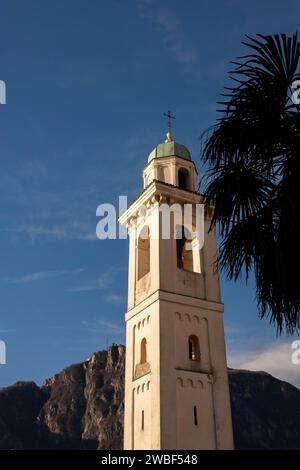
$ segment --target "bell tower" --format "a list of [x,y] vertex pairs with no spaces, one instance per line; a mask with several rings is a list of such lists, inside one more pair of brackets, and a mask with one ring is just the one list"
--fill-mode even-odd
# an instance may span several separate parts
[[[216,247],[215,232],[210,230],[211,210],[203,211],[203,241],[197,230],[197,207],[202,204],[203,198],[197,191],[197,170],[186,147],[175,142],[172,133],[168,132],[166,141],[155,148],[150,154],[143,172],[144,190],[120,217],[120,223],[129,228],[128,307],[126,317],[126,361],[125,386],[124,449],[164,449],[233,449],[233,440],[223,320],[223,306],[220,295],[219,278],[214,266]],[[183,217],[182,207],[188,207],[190,212],[189,224]],[[165,232],[170,225],[169,236],[165,236]]]

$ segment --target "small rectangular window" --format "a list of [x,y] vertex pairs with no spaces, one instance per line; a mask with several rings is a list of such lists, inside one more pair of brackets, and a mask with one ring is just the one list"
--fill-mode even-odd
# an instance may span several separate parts
[[141,429],[144,430],[144,410],[142,410],[142,418],[141,425]]
[[194,425],[197,426],[198,424],[197,409],[196,405],[195,407],[194,405]]

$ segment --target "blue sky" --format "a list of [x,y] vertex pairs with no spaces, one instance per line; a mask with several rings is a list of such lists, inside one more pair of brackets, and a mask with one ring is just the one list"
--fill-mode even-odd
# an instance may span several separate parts
[[[7,88],[7,104],[0,107],[1,162],[0,185],[0,337],[7,344],[7,365],[0,365],[0,387],[21,380],[41,381],[71,363],[85,360],[92,352],[104,348],[113,341],[124,342],[124,313],[126,309],[128,248],[126,240],[99,241],[95,239],[96,207],[103,202],[117,203],[119,193],[134,198],[142,188],[141,172],[151,149],[164,139],[166,128],[162,113],[170,108],[176,115],[175,139],[189,148],[201,174],[199,135],[216,120],[216,102],[227,80],[229,62],[244,51],[240,43],[244,34],[285,32],[294,33],[299,25],[300,5],[297,1],[228,1],[88,0],[33,1],[1,0],[0,5],[2,22],[0,34],[1,56],[0,79],[5,80]],[[277,338],[275,329],[257,318],[253,281],[247,286],[223,281],[222,286],[229,365],[263,369],[299,385],[300,366],[290,365],[291,338]]]

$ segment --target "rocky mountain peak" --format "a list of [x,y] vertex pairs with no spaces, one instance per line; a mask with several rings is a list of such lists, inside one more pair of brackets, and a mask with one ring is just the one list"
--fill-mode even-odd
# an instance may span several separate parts
[[[45,381],[40,389],[34,382],[18,382],[14,385],[0,389],[0,449],[122,449],[123,436],[125,346],[114,344],[106,350],[97,352],[84,362],[72,365]],[[257,372],[229,369],[229,378],[235,445],[237,449],[300,449],[300,390],[286,382],[281,381],[264,372]]]

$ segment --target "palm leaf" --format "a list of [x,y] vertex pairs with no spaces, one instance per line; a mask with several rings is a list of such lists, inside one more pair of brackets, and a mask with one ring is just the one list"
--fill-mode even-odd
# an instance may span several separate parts
[[259,34],[255,37],[247,37],[243,43],[250,51],[232,63],[235,67],[230,73],[234,85],[226,88],[219,103],[221,115],[216,124],[202,135],[203,144],[202,159],[210,168],[202,183],[206,204],[214,203],[214,212],[211,228],[218,223],[223,241],[219,252],[218,265],[228,278],[236,280],[245,273],[247,279],[251,268],[255,273],[257,298],[260,317],[268,316],[280,334],[285,329],[289,334],[298,330],[300,321],[300,283],[294,274],[295,266],[300,266],[300,249],[298,245],[300,238],[299,216],[300,212],[300,117],[299,106],[291,99],[293,81],[299,80],[298,67],[299,63],[300,47],[296,34],[290,37],[283,34],[273,36]]

